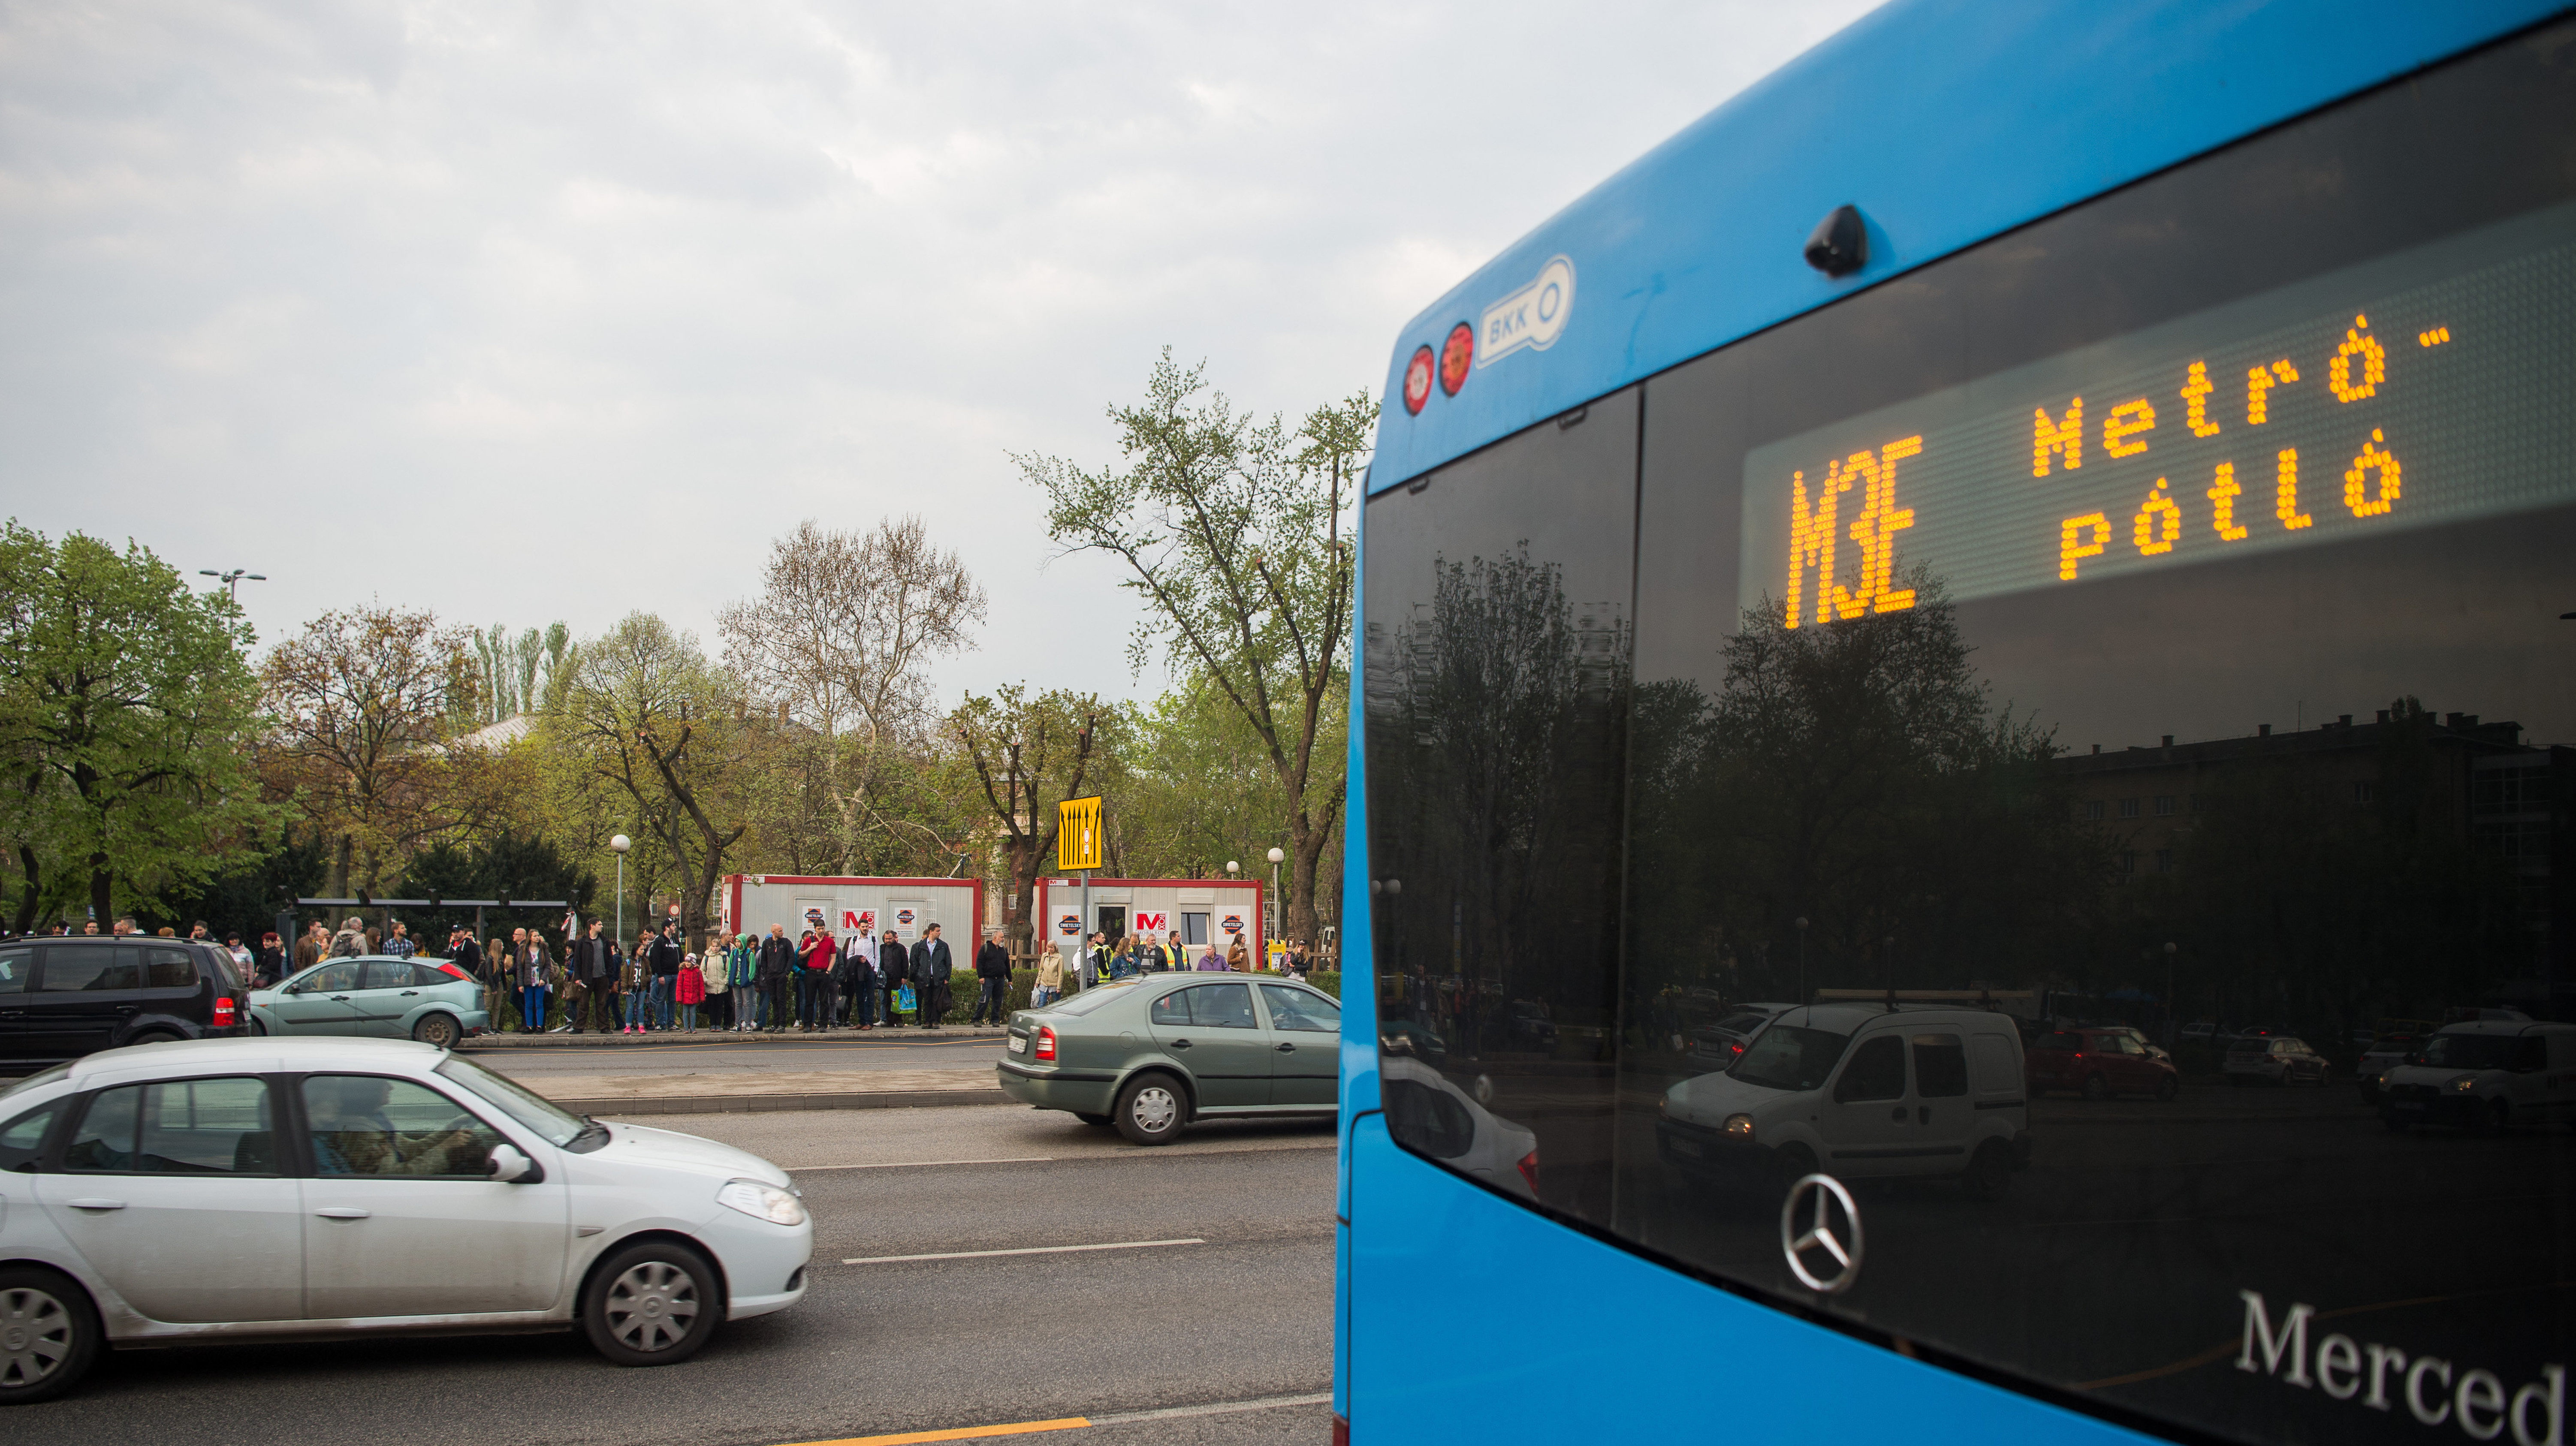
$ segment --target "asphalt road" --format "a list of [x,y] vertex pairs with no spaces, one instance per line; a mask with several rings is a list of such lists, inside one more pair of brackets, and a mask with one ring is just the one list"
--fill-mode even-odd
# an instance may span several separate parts
[[[1084,1416],[1101,1424],[1026,1438],[1077,1446],[1165,1443],[1319,1443],[1328,1439],[1331,1359],[1333,1134],[1331,1125],[1215,1125],[1161,1150],[1142,1150],[1063,1116],[985,1107],[688,1117],[688,1131],[741,1144],[793,1169],[818,1222],[812,1289],[796,1309],[725,1328],[695,1360],[641,1371],[608,1366],[573,1336],[356,1342],[113,1354],[72,1398],[10,1412],[5,1438],[32,1446],[161,1446],[198,1442],[274,1446],[417,1446],[426,1441],[762,1446]],[[875,1257],[1194,1238],[1207,1243],[1071,1253],[845,1264]]]
[[864,1035],[815,1041],[786,1036],[703,1043],[643,1043],[613,1046],[468,1046],[463,1052],[497,1072],[539,1083],[548,1075],[642,1075],[804,1070],[935,1069],[987,1066],[1002,1053],[1003,1040],[999,1035],[929,1039],[909,1037],[910,1031],[872,1031]]

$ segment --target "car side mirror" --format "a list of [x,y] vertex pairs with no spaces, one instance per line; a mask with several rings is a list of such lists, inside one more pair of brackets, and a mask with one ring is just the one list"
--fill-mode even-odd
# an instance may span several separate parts
[[490,1150],[488,1166],[492,1179],[498,1183],[537,1183],[543,1180],[542,1168],[514,1146],[501,1143]]

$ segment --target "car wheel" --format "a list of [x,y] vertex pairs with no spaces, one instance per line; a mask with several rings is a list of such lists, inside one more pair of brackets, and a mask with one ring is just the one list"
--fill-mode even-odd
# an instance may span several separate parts
[[2503,1135],[2510,1126],[2510,1107],[2504,1099],[2493,1100],[2485,1109],[2473,1111],[2470,1117],[2471,1132],[2483,1136]]
[[264,1020],[255,1015],[250,1017],[248,1022],[251,1035],[255,1037],[266,1037],[270,1031]]
[[2088,1075],[2082,1083],[2082,1095],[2089,1100],[2099,1101],[2108,1097],[2109,1091],[2104,1079],[2099,1073]]
[[2001,1199],[2008,1188],[2013,1169],[2012,1149],[2001,1140],[1989,1139],[1978,1147],[1968,1167],[1960,1177],[1963,1189],[1970,1199],[1989,1202]]
[[1097,1128],[1107,1128],[1115,1124],[1112,1115],[1077,1111],[1074,1116],[1084,1124]]
[[2393,1114],[2382,1114],[2382,1121],[2385,1128],[2391,1133],[2404,1134],[2410,1132],[2410,1125]]
[[1180,1087],[1170,1076],[1147,1073],[1131,1080],[1119,1093],[1114,1114],[1115,1125],[1128,1140],[1141,1146],[1155,1146],[1169,1143],[1178,1136],[1186,1122],[1187,1103]]
[[155,1030],[141,1033],[126,1041],[125,1047],[137,1047],[175,1042],[180,1039],[180,1035],[164,1030]]
[[452,1048],[461,1036],[461,1028],[453,1016],[441,1013],[434,1013],[421,1017],[412,1031],[412,1039],[442,1049]]
[[646,1240],[615,1252],[594,1271],[583,1297],[583,1326],[595,1350],[615,1364],[656,1367],[686,1360],[701,1348],[725,1313],[717,1273],[702,1253],[676,1241]]
[[2166,1075],[2160,1080],[2155,1093],[2156,1101],[2170,1103],[2178,1096],[2179,1090],[2178,1078],[2172,1075]]
[[71,1389],[92,1366],[100,1349],[101,1329],[86,1294],[72,1280],[46,1268],[22,1266],[0,1269],[0,1406],[47,1400]]

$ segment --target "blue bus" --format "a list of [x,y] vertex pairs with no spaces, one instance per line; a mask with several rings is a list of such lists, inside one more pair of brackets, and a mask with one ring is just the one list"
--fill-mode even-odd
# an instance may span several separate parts
[[1355,1442],[1938,1440],[2568,1443],[2566,1368],[2576,1357],[2576,1035],[2576,837],[2576,25],[2553,0],[1985,4],[1897,0],[1766,79],[1603,182],[1424,310],[1397,337],[1363,515],[1350,774],[1334,1429]]

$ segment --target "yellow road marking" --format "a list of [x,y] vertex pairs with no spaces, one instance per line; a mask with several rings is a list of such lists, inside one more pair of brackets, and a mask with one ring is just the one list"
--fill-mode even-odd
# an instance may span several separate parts
[[925,1443],[987,1438],[1084,1428],[1091,1424],[1086,1417],[1071,1417],[1050,1420],[937,1430],[876,1435],[817,1442],[795,1443],[795,1446],[904,1446],[908,1443]]

